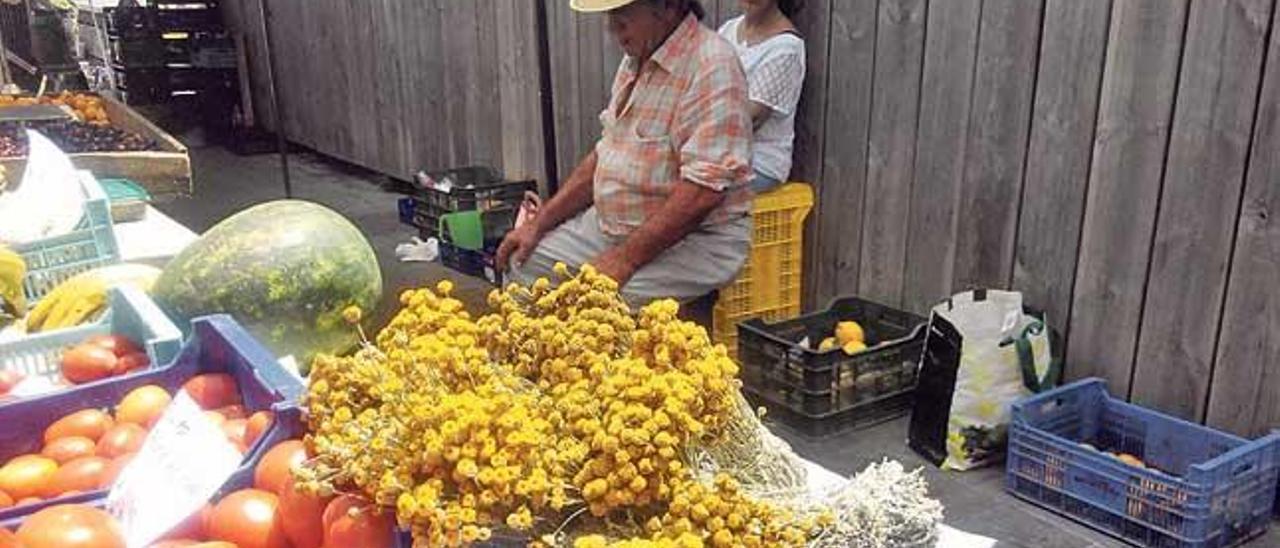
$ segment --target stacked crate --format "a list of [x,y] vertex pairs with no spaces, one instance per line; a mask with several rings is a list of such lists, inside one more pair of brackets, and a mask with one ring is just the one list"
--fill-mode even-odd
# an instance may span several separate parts
[[237,92],[236,54],[234,45],[223,23],[218,4],[215,0],[156,0],[146,7],[122,6],[106,11],[108,55],[114,74],[116,87],[127,104],[137,105],[190,101],[203,101]]

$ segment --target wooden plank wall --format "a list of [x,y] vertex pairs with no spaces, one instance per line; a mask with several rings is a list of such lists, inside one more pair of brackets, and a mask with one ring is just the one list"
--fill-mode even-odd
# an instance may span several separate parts
[[[806,305],[815,309],[837,295],[858,294],[923,313],[945,295],[973,287],[1017,288],[1066,335],[1069,376],[1102,375],[1117,394],[1182,416],[1253,435],[1280,424],[1280,404],[1263,387],[1280,377],[1280,229],[1271,217],[1280,205],[1280,62],[1274,0],[809,0],[797,23],[807,40],[810,67],[800,110],[794,178],[814,182],[819,200],[807,228]],[[553,19],[574,22],[569,36],[554,67],[561,169],[594,143],[595,117],[605,98],[595,94],[594,60],[565,56],[606,36],[589,30],[604,24],[552,4]],[[736,0],[707,2],[713,26],[738,12]],[[565,140],[562,126],[577,131]]]
[[1271,217],[1279,206],[1280,60],[1275,0],[882,0],[811,2],[799,23],[809,40],[810,62],[794,178],[813,181],[820,197],[807,236],[806,304],[813,309],[838,295],[857,294],[920,312],[950,293],[974,287],[1019,288],[1067,337],[1068,376],[1103,376],[1114,392],[1158,409],[1254,435],[1280,424],[1280,405],[1265,387],[1280,377],[1280,310],[1280,231]]
[[[270,1],[269,23],[286,128],[290,139],[325,154],[396,177],[407,178],[421,168],[435,169],[474,164],[492,165],[512,177],[545,179],[535,3],[524,0],[489,0],[470,2],[451,0],[312,0],[305,2]],[[261,0],[233,0],[225,7],[229,24],[246,37],[254,94],[255,112],[261,124],[272,126],[266,55],[259,13]]]
[[[1280,425],[1280,400],[1273,391],[1280,373],[1280,111],[1280,0],[809,0],[796,22],[807,41],[809,66],[800,111],[793,178],[814,183],[819,200],[807,228],[806,304],[811,309],[838,295],[856,294],[919,312],[952,293],[974,287],[1017,288],[1067,336],[1068,376],[1102,375],[1113,392],[1181,416],[1252,435]],[[285,118],[293,138],[326,153],[399,175],[424,165],[485,162],[541,174],[543,151],[533,1],[379,0],[280,2],[272,22],[289,109]],[[599,119],[621,56],[599,15],[574,15],[563,1],[544,0],[548,23],[555,162],[564,175],[599,139]],[[716,27],[738,13],[738,0],[709,0],[707,24]],[[258,0],[238,0],[250,22]]]

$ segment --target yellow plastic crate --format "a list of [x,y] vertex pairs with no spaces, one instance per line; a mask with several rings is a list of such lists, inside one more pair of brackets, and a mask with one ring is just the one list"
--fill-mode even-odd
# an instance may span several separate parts
[[712,326],[712,340],[725,345],[733,357],[737,354],[737,324],[748,319],[762,318],[768,321],[777,321],[797,317],[800,312],[803,265],[803,243],[804,221],[814,204],[813,190],[807,183],[791,182],[756,197],[752,212],[754,228],[752,248],[747,262],[737,280],[721,290],[713,311]]

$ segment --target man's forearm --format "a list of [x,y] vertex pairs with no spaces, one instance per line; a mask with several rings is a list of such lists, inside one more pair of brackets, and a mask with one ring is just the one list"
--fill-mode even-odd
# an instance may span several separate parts
[[663,252],[697,229],[706,217],[722,203],[725,197],[723,193],[686,181],[680,181],[657,213],[649,218],[626,238],[624,242],[612,251],[628,261],[635,270],[657,258]]
[[540,231],[546,232],[551,230],[575,215],[587,209],[593,202],[593,182],[597,161],[596,151],[592,150],[575,168],[555,195],[544,204],[536,219]]

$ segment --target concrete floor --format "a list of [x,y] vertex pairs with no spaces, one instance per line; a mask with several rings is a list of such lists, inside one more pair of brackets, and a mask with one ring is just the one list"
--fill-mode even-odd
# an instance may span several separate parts
[[[959,529],[1001,540],[1002,546],[1052,547],[1123,546],[1112,538],[1013,498],[1002,490],[1003,466],[964,473],[944,473],[926,463],[905,446],[907,423],[903,418],[865,429],[821,439],[810,439],[778,424],[775,429],[794,446],[798,453],[846,476],[884,458],[895,458],[909,467],[924,467],[932,494],[945,504],[946,523]],[[446,278],[455,280],[460,298],[479,307],[491,286],[481,280],[459,275],[437,263],[399,263],[394,256],[394,247],[414,236],[414,230],[398,223],[396,201],[399,195],[380,190],[381,177],[311,154],[294,155],[292,168],[294,197],[324,204],[347,216],[364,232],[377,253],[383,271],[386,300],[376,316],[385,320],[398,307],[392,297],[404,288],[420,286]],[[216,147],[192,150],[193,171],[196,175],[194,198],[159,205],[161,209],[199,233],[221,219],[252,204],[284,198],[277,155],[241,157]],[[1250,546],[1280,546],[1280,534],[1275,526],[1267,535]]]

